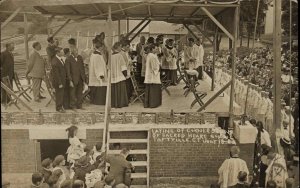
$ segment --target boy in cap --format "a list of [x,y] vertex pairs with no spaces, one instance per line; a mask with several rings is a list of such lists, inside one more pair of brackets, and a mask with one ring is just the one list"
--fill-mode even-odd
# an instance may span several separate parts
[[42,166],[42,168],[40,172],[41,172],[44,178],[44,182],[47,183],[48,183],[48,180],[52,173],[52,160],[49,158],[47,158],[43,160],[41,164]]

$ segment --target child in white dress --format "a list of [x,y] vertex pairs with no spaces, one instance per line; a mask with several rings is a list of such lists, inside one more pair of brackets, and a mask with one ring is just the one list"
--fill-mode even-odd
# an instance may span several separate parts
[[72,126],[65,130],[68,132],[68,136],[70,145],[66,152],[67,154],[67,162],[74,164],[75,160],[78,160],[81,156],[85,155],[84,150],[85,146],[86,146],[85,144],[80,142],[80,141],[76,135],[77,135],[78,128],[76,126]]

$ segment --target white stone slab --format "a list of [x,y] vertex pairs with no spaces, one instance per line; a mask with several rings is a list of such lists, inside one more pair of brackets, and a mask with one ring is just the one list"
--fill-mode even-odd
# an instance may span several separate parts
[[257,129],[253,126],[250,123],[246,122],[246,125],[241,125],[240,126],[239,121],[234,121],[234,136],[238,141],[241,144],[255,143],[256,138],[257,134]]
[[[29,139],[44,140],[61,139],[68,139],[67,132],[64,130],[66,129],[56,128],[38,128],[34,129],[29,129]],[[85,128],[81,128],[78,130],[77,137],[80,139],[86,139],[86,130]]]

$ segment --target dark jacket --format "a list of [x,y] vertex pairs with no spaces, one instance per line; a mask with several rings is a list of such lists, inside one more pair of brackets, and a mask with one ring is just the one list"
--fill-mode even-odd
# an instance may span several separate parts
[[66,71],[64,66],[62,62],[55,56],[52,60],[52,68],[51,70],[52,84],[54,88],[58,88],[60,86],[58,85],[63,85],[64,88],[66,84]]
[[12,53],[6,50],[1,53],[1,63],[0,61],[1,65],[0,64],[1,72],[1,78],[8,76],[10,80],[14,79],[14,58]]
[[43,168],[40,170],[40,173],[42,173],[44,178],[44,182],[47,183],[48,183],[48,180],[49,178],[52,174],[53,173],[49,170],[47,170]]
[[113,155],[109,156],[106,158],[106,162],[110,163],[110,170],[109,174],[112,174],[115,178],[115,185],[122,183],[128,185],[127,180],[125,183],[125,179],[126,173],[130,173],[132,168],[132,166],[130,162],[126,161],[126,160],[123,155],[118,154],[120,155]]
[[43,58],[38,52],[35,51],[30,55],[28,63],[28,67],[27,72],[29,77],[38,78],[43,78],[45,75],[45,62]]
[[75,167],[74,169],[75,173],[73,179],[76,180],[81,180],[85,182],[85,178],[86,174],[87,174],[96,169],[98,166],[100,162],[101,161],[96,161],[92,166],[90,163],[85,167]]
[[75,59],[71,54],[70,56],[66,58],[65,65],[67,75],[67,79],[70,81],[72,81],[74,85],[76,85],[81,81],[85,81],[85,73],[83,59],[79,54],[77,57],[77,62]]
[[48,58],[48,62],[51,63],[53,58],[54,58],[56,54],[55,50],[56,46],[47,45],[49,46],[46,48],[46,50]]

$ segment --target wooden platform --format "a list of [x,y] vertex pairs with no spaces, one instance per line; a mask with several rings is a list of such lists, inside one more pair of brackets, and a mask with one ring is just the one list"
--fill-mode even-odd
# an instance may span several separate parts
[[[163,90],[162,104],[160,107],[151,109],[149,108],[144,108],[142,103],[138,102],[123,108],[112,108],[112,112],[169,112],[172,110],[175,112],[197,112],[197,110],[200,106],[197,104],[190,110],[190,105],[194,99],[193,93],[189,93],[186,98],[183,94],[184,92],[183,87],[186,85],[182,82],[175,86],[171,86],[168,88],[171,94],[170,96]],[[229,98],[225,96],[221,95],[208,106],[203,112],[214,112],[223,114],[227,114],[229,110]],[[48,97],[39,103],[32,101],[30,102],[24,101],[33,108],[36,113],[40,111],[45,112],[55,112],[55,105],[52,101],[49,106],[45,107],[50,98],[46,90],[42,95]],[[210,79],[208,78],[203,81],[200,81],[200,86],[197,87],[197,90],[207,92],[207,96],[202,100],[205,102],[217,91],[210,91]],[[86,103],[82,105],[86,110],[77,110],[78,113],[85,112],[104,112],[105,106],[103,105],[94,105]],[[6,110],[5,111],[3,107],[3,112],[15,112],[19,110],[13,106],[12,106]],[[22,111],[26,111],[26,109],[21,107]],[[22,80],[23,83],[26,84],[26,80]],[[75,112],[71,110],[67,110],[67,112]],[[46,88],[45,86],[42,87]]]

